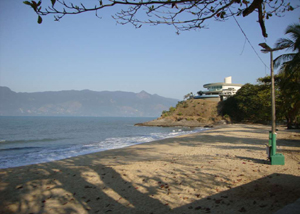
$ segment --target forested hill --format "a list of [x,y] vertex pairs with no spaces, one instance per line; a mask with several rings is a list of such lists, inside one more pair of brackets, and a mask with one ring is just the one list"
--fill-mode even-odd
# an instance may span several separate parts
[[72,90],[68,91],[48,92],[22,93],[18,93],[14,92],[7,87],[0,86],[0,116],[119,116],[123,117],[138,116],[155,117],[160,116],[162,111],[168,109],[176,104],[179,100],[162,97],[158,95],[152,95],[144,91],[138,93],[117,91],[115,92],[105,91],[99,92],[87,90],[77,91]]

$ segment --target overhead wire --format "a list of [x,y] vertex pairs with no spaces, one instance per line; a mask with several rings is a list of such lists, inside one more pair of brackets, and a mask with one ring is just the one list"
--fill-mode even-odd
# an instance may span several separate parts
[[246,42],[246,40],[247,42],[246,37],[244,43],[243,48],[240,54],[241,56],[243,53],[245,48]]
[[[239,28],[243,34],[245,38],[255,53],[259,59],[264,65],[265,67],[265,71],[267,67],[268,68],[269,68],[264,62],[259,55],[251,43],[249,39],[239,23],[235,17],[236,16],[232,16],[237,24]],[[230,9],[229,7],[230,12],[233,14],[231,10]]]

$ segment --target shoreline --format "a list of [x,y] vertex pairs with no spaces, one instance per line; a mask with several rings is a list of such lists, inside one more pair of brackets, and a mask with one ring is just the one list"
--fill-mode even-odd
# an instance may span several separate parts
[[280,128],[278,135],[279,152],[285,154],[286,162],[285,166],[271,166],[266,160],[265,145],[268,141],[269,126],[236,124],[217,127],[201,132],[136,145],[79,156],[52,162],[12,168],[0,169],[0,213],[118,213],[238,213],[242,212],[253,213],[273,213],[300,197],[300,137],[299,130],[287,130]]
[[226,121],[222,120],[215,123],[203,123],[193,120],[187,120],[187,118],[178,121],[168,118],[158,118],[153,120],[135,124],[135,126],[145,126],[152,127],[150,126],[159,127],[178,127],[201,128],[212,128],[215,126],[225,125],[227,124]]
[[[126,144],[120,145],[116,147],[110,147],[109,144],[106,148],[96,149],[92,151],[88,151],[85,153],[78,154],[74,155],[75,154],[69,156],[69,155],[63,158],[59,158],[50,160],[44,160],[35,163],[33,162],[24,163],[24,165],[17,165],[6,167],[0,167],[0,171],[2,169],[7,169],[26,166],[34,165],[38,164],[42,164],[50,162],[63,160],[80,156],[92,154],[100,152],[105,152],[110,150],[121,149],[141,144],[155,142],[153,141],[158,141],[171,138],[174,138],[187,135],[201,132],[206,130],[208,128],[206,127],[185,127],[177,126],[179,127],[174,127],[173,132],[168,133],[168,135],[157,137],[160,139],[153,139],[150,135],[150,139],[146,139],[146,141],[143,141],[144,139],[140,141],[138,140],[134,141],[134,140],[130,141],[131,145]],[[129,137],[131,138],[135,138],[138,136],[133,135]],[[124,137],[117,137],[118,139],[127,138],[126,136]],[[99,142],[105,142],[107,139],[104,140]],[[177,131],[176,132],[176,128],[179,130]],[[166,134],[162,132],[161,134]],[[182,130],[182,129],[186,129],[187,130]]]

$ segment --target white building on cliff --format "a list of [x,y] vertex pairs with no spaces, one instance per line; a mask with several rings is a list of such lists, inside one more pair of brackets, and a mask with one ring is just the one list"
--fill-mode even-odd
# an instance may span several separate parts
[[225,78],[223,83],[209,83],[202,86],[208,90],[200,92],[201,95],[194,97],[196,99],[204,99],[216,101],[224,100],[233,95],[244,85],[240,84],[233,84],[232,81],[232,77],[230,76]]

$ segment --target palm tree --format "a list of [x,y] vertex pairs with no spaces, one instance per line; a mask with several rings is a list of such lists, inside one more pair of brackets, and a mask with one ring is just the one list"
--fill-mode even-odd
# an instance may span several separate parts
[[300,24],[294,24],[288,26],[285,33],[291,36],[291,40],[290,38],[281,38],[276,42],[275,47],[278,48],[284,48],[287,50],[291,50],[294,52],[292,53],[283,54],[277,57],[274,61],[274,67],[277,68],[281,65],[280,72],[284,72],[290,74],[299,74],[300,70]]
[[286,47],[287,50],[292,50],[292,53],[283,54],[278,57],[274,60],[274,67],[276,68],[280,67],[278,78],[279,78],[278,84],[280,91],[280,96],[281,104],[280,102],[281,109],[286,117],[287,123],[288,128],[292,128],[292,126],[296,126],[296,127],[300,125],[300,92],[299,94],[300,88],[300,24],[294,24],[288,26],[285,33],[286,34],[290,35],[291,39],[287,38],[281,38],[275,43],[276,48],[282,48]]

